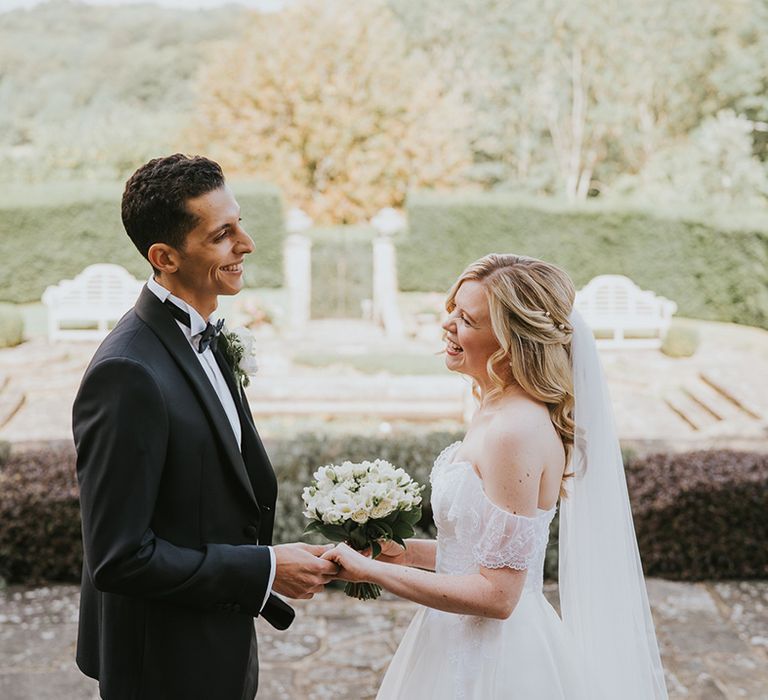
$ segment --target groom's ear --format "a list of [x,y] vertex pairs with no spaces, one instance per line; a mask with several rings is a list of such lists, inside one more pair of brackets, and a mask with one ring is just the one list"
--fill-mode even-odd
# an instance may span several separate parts
[[155,270],[163,273],[172,274],[178,270],[178,263],[179,253],[175,248],[165,243],[153,243],[147,251],[147,259]]

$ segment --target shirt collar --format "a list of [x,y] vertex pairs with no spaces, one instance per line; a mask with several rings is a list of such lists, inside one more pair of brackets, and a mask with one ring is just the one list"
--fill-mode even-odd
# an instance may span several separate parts
[[151,275],[147,282],[147,288],[158,297],[161,302],[168,300],[181,309],[189,314],[190,318],[189,336],[193,337],[203,332],[206,327],[208,322],[190,305],[186,302],[173,294],[163,286]]

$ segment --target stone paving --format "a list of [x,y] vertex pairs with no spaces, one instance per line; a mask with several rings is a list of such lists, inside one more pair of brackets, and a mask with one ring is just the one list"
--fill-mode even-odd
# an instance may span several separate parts
[[[768,700],[768,582],[680,583],[649,578],[648,586],[670,697],[674,700]],[[368,700],[375,697],[376,686],[417,606],[388,595],[376,603],[351,600],[338,590],[329,590],[310,601],[297,601],[297,620],[287,632],[279,632],[259,620],[258,625],[261,668],[260,700]],[[74,663],[78,592],[76,585],[31,589],[13,587],[0,592],[0,697],[4,700],[98,700],[96,683],[80,674]],[[557,585],[547,584],[546,593],[556,607]]]

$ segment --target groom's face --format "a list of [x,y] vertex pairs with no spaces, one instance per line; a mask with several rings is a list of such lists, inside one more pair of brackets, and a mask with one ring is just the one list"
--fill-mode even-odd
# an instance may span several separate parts
[[225,186],[186,201],[186,208],[197,218],[197,225],[187,234],[183,247],[178,249],[179,261],[176,279],[183,287],[202,297],[212,297],[237,294],[243,286],[243,261],[245,256],[253,251],[254,243],[241,225],[240,208],[229,188]]

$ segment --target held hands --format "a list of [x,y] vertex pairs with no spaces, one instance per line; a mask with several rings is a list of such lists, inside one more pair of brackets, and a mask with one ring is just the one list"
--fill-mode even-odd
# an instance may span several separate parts
[[311,545],[303,543],[292,543],[273,546],[275,556],[276,570],[272,589],[277,593],[294,599],[311,599],[315,593],[321,592],[329,581],[339,577],[339,566],[334,562],[326,558],[324,554],[332,551],[332,545]]
[[335,547],[325,552],[322,556],[323,559],[334,563],[340,567],[339,571],[336,578],[350,582],[369,582],[373,581],[373,574],[378,563],[362,553],[357,552],[345,543],[340,543]]
[[[311,545],[303,543],[292,543],[274,546],[276,565],[275,577],[272,588],[277,593],[295,599],[311,599],[315,593],[321,592],[327,583],[335,579],[354,582],[371,582],[377,562],[370,558],[370,550],[360,553],[343,543],[336,545]],[[382,551],[378,558],[381,562],[405,564],[405,549],[393,541],[380,541]]]

